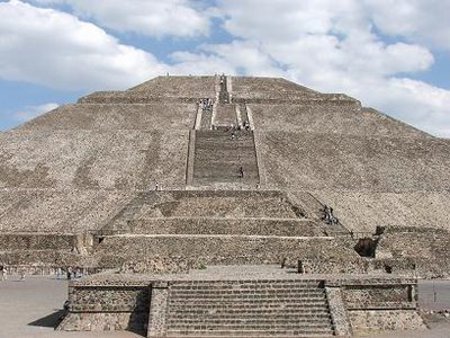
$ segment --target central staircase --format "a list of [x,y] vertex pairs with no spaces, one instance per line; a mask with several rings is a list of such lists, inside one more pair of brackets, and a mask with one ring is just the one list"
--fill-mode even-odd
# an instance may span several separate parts
[[334,333],[329,309],[324,289],[320,284],[319,280],[246,280],[198,281],[177,281],[171,286],[168,304],[166,337],[329,337]]
[[252,131],[240,131],[210,130],[208,131],[196,131],[194,162],[193,181],[194,185],[208,185],[216,183],[233,183],[241,185],[256,186],[259,182],[259,176],[254,143]]

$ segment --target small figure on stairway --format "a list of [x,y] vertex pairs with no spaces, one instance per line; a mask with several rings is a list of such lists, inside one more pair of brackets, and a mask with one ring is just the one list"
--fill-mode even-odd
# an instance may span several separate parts
[[327,224],[332,224],[330,225],[338,224],[339,222],[339,221],[333,214],[333,208],[326,205],[324,205],[324,207],[322,211],[323,213],[322,220]]
[[158,191],[159,189],[159,185],[157,182],[155,185],[155,191]]
[[246,130],[250,130],[250,123],[249,125],[248,121],[244,121],[243,126],[244,129]]
[[239,168],[240,176],[242,178],[244,178],[244,170],[242,166]]

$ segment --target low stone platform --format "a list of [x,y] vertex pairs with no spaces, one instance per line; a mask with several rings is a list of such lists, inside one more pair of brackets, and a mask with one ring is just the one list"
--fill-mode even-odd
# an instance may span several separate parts
[[417,280],[393,275],[387,276],[355,275],[302,275],[291,269],[282,269],[277,266],[212,266],[204,269],[192,271],[188,274],[162,275],[113,274],[103,273],[71,282],[69,286],[69,311],[58,330],[132,330],[146,333],[148,337],[211,337],[256,336],[289,337],[350,336],[352,331],[367,330],[408,329],[425,328],[424,324],[417,311]]

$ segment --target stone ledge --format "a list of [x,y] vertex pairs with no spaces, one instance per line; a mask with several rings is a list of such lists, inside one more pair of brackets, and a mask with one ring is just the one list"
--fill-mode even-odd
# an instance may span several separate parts
[[415,285],[417,282],[417,278],[412,278],[397,276],[399,277],[374,277],[367,274],[367,277],[363,276],[344,278],[337,277],[335,278],[327,278],[325,281],[325,286],[335,287],[344,286],[366,286],[370,287],[375,286],[383,287],[384,286],[389,287],[395,285],[406,286],[411,285]]
[[384,302],[374,303],[376,302],[365,304],[360,304],[351,302],[347,302],[346,306],[349,311],[356,310],[414,310],[417,308],[417,304],[414,302],[410,302],[404,301],[406,302]]

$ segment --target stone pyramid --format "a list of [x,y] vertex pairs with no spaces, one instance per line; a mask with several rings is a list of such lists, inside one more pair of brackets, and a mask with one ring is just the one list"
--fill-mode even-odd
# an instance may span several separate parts
[[[450,205],[450,142],[430,135],[372,109],[362,107],[359,101],[343,94],[324,94],[279,78],[216,76],[162,76],[125,91],[99,92],[80,98],[76,104],[65,105],[0,135],[0,261],[11,266],[29,266],[39,270],[71,265],[97,269],[144,265],[146,269],[176,270],[201,264],[229,264],[274,263],[304,258],[312,272],[367,271],[367,261],[359,261],[364,250],[354,250],[361,238],[371,238],[376,246],[376,258],[402,263],[397,262],[408,258],[425,274],[449,274],[450,245],[448,209]],[[336,222],[327,222],[324,207],[332,207]]]

